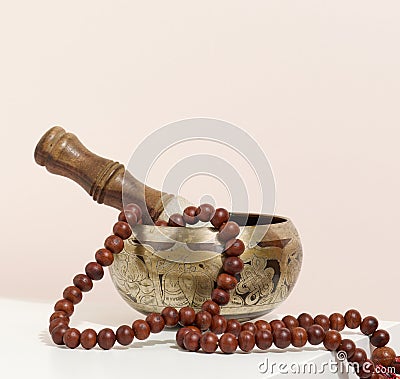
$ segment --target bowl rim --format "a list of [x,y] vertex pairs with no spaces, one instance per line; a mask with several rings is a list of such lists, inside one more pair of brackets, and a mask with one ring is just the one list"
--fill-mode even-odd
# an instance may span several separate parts
[[[185,243],[208,243],[221,244],[217,237],[218,229],[212,226],[206,225],[181,227],[161,226],[139,224],[132,228],[133,234],[129,239],[132,242],[136,241],[144,244],[147,242],[153,242],[174,243],[178,242]],[[262,241],[267,234],[283,228],[288,228],[291,223],[290,219],[283,216],[252,213],[232,212],[232,221],[239,221],[240,235],[236,238],[243,238],[245,243],[250,241]],[[246,218],[251,220],[249,225],[243,225],[242,221]],[[263,223],[257,224],[255,220],[262,218]]]

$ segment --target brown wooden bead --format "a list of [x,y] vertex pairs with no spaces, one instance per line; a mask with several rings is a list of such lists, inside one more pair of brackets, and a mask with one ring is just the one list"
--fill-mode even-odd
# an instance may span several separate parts
[[65,345],[69,348],[74,349],[79,346],[80,342],[80,331],[74,328],[70,328],[64,333],[63,337],[63,341]]
[[273,340],[273,336],[271,332],[269,330],[265,329],[260,329],[256,331],[255,336],[255,340],[257,347],[261,349],[262,350],[266,350],[272,346]]
[[165,321],[162,315],[158,313],[150,313],[146,318],[145,320],[148,324],[152,333],[158,333],[160,332],[164,329],[165,325]]
[[227,320],[227,326],[225,332],[226,333],[228,333],[232,334],[236,337],[238,337],[240,333],[242,327],[240,323],[240,322],[235,319],[231,319]]
[[227,322],[226,318],[220,315],[215,315],[213,316],[212,317],[212,321],[210,326],[210,330],[214,333],[217,334],[221,334],[225,332],[227,327]]
[[308,340],[308,336],[307,332],[304,328],[300,327],[296,327],[292,329],[291,330],[291,342],[294,347],[298,347],[298,348],[302,347],[306,344]]
[[175,308],[171,307],[167,307],[162,310],[161,314],[164,319],[165,323],[165,325],[169,327],[173,327],[177,325],[179,321],[179,314],[177,310]]
[[80,289],[75,286],[69,286],[63,291],[63,295],[64,299],[66,299],[72,302],[74,305],[79,303],[82,299],[82,293]]
[[199,328],[197,326],[193,325],[190,325],[186,327],[189,328],[189,329],[198,333],[201,334],[201,332]]
[[198,351],[200,348],[200,342],[201,334],[190,330],[186,335],[185,333],[183,340],[183,344],[186,349],[190,351]]
[[164,220],[158,220],[155,222],[155,226],[168,226],[168,222]]
[[65,312],[68,317],[69,317],[73,314],[74,310],[74,306],[72,302],[70,300],[62,299],[57,301],[54,307],[54,311],[61,311]]
[[229,354],[233,353],[237,348],[238,346],[238,342],[235,336],[231,333],[225,333],[220,337],[219,342],[219,346],[222,352]]
[[65,325],[68,326],[69,324],[69,318],[65,318],[65,317],[63,318],[58,318],[51,321],[49,325],[49,330],[50,334],[51,334],[53,330],[57,327],[61,325]]
[[396,374],[400,375],[400,359],[398,357],[394,360],[396,361],[392,363],[393,368],[394,366],[395,372]]
[[149,324],[146,321],[142,320],[137,320],[133,322],[132,328],[134,332],[135,337],[139,340],[144,340],[148,338],[151,332]]
[[95,254],[95,258],[97,262],[98,263],[102,266],[109,266],[113,263],[114,259],[114,255],[113,254],[110,250],[103,248],[101,249],[99,249]]
[[219,288],[215,288],[212,292],[211,297],[211,299],[215,302],[220,305],[224,305],[228,304],[230,297],[229,293],[228,292],[224,290]]
[[286,328],[286,326],[284,322],[280,320],[276,319],[271,321],[270,322],[271,329],[273,333],[277,330],[281,328]]
[[219,240],[225,242],[237,237],[240,233],[240,229],[237,223],[232,221],[229,221],[225,223],[225,225],[221,228],[220,229],[218,235]]
[[339,313],[333,313],[329,318],[330,323],[330,327],[331,329],[339,331],[339,332],[343,330],[345,326],[345,320],[343,316]]
[[116,254],[120,253],[123,249],[124,245],[124,241],[119,237],[115,235],[110,235],[112,236],[107,237],[104,243],[104,247],[110,251],[114,254]]
[[350,359],[348,356],[348,361],[354,363],[356,363],[361,366],[361,365],[365,364],[364,363],[367,359],[367,355],[364,349],[358,348],[356,346],[354,353]]
[[218,229],[221,225],[229,220],[230,215],[228,211],[226,209],[222,208],[217,208],[215,211],[214,216],[210,219],[211,223],[214,227]]
[[287,347],[291,344],[291,334],[290,330],[285,327],[283,328],[279,328],[275,330],[273,334],[274,344],[279,348],[283,349]]
[[172,227],[183,227],[187,224],[186,223],[184,220],[182,215],[178,213],[173,213],[169,218],[168,225]]
[[244,267],[244,263],[243,262],[240,258],[236,257],[228,257],[224,260],[223,265],[223,270],[227,273],[232,275],[236,275],[242,271]]
[[346,353],[347,358],[350,359],[354,354],[356,347],[355,343],[352,340],[348,339],[342,339],[342,340],[338,348],[337,349],[338,352],[342,351]]
[[381,347],[376,349],[375,349],[372,354],[371,359],[374,363],[376,365],[381,365],[387,367],[391,366],[394,362],[396,357],[396,352],[395,354],[394,350],[389,347]]
[[384,374],[373,373],[370,378],[371,379],[387,379],[387,376],[383,375]]
[[288,315],[282,319],[282,322],[286,325],[284,326],[290,330],[296,327],[299,327],[299,323],[297,319],[294,316]]
[[116,338],[117,342],[121,345],[126,346],[131,344],[134,338],[134,333],[132,329],[132,328],[127,325],[122,325],[117,329],[116,334]]
[[243,253],[245,249],[245,245],[241,239],[231,239],[225,243],[225,247],[224,254],[227,256],[239,256]]
[[254,323],[252,322],[246,322],[242,324],[241,332],[242,331],[248,331],[252,333],[253,334],[255,334],[257,329]]
[[66,332],[69,328],[67,325],[60,325],[58,326],[52,330],[51,335],[53,342],[58,345],[64,345],[63,337]]
[[303,313],[298,316],[298,318],[299,326],[303,328],[307,331],[307,330],[310,326],[314,324],[314,320],[312,316],[310,314],[306,313]]
[[92,329],[86,329],[81,333],[80,342],[82,347],[87,350],[91,349],[96,345],[97,341],[97,333]]
[[239,335],[238,339],[238,343],[241,350],[245,352],[249,352],[254,348],[255,344],[255,334],[247,330],[242,330]]
[[203,222],[207,222],[210,221],[213,217],[215,213],[215,209],[211,204],[205,203],[203,204],[202,204],[197,208],[195,213],[198,219]]
[[95,280],[100,280],[102,279],[104,275],[104,271],[102,266],[99,263],[95,262],[90,262],[86,265],[85,270],[86,274],[90,279]]
[[50,317],[49,322],[53,321],[54,320],[60,318],[64,318],[68,319],[69,322],[69,317],[67,315],[64,311],[55,311]]
[[132,231],[131,228],[127,222],[122,221],[118,221],[118,222],[114,224],[113,231],[114,234],[124,240],[128,238],[132,235]]
[[142,209],[138,205],[134,203],[131,203],[124,206],[124,211],[129,211],[135,213],[136,216],[139,221],[141,219],[143,214],[142,213]]
[[200,341],[200,346],[204,352],[208,353],[212,353],[216,351],[218,344],[218,338],[216,334],[212,332],[206,332],[201,336]]
[[213,316],[215,315],[220,314],[220,309],[219,305],[215,302],[211,300],[207,300],[202,304],[201,309],[208,312]]
[[378,330],[376,330],[370,337],[370,341],[372,345],[378,348],[383,347],[388,344],[389,340],[390,340],[390,336],[388,332],[384,330],[380,329]]
[[87,292],[91,290],[93,287],[93,283],[92,281],[87,275],[83,274],[78,274],[74,277],[73,282],[73,284],[83,292]]
[[358,376],[358,377],[367,379],[370,378],[375,369],[374,364],[371,360],[367,359],[361,367],[360,365],[358,372],[356,372]]
[[272,329],[270,325],[267,321],[263,320],[258,320],[253,324],[255,325],[257,330],[265,330],[272,331]]
[[125,216],[124,211],[121,211],[118,216],[118,220],[121,221],[122,221],[126,222],[127,220]]
[[357,363],[360,366],[362,366],[365,362],[367,360],[367,356],[366,351],[360,348],[356,348],[351,358],[348,357],[348,361],[353,363]]
[[325,333],[324,329],[319,325],[315,324],[311,326],[310,326],[307,331],[308,336],[308,340],[311,345],[318,345],[322,343],[325,337]]
[[325,348],[330,351],[336,351],[339,347],[342,340],[341,336],[339,332],[334,330],[327,330],[323,342]]
[[368,335],[368,336],[372,334],[377,330],[379,323],[377,319],[375,317],[371,316],[366,316],[361,323],[360,328],[361,332],[366,335]]
[[233,290],[236,286],[238,282],[236,278],[232,275],[226,274],[227,273],[222,273],[218,275],[217,280],[217,286],[227,291]]
[[196,224],[198,221],[198,219],[196,215],[196,209],[198,209],[194,206],[189,206],[185,208],[182,217],[183,215],[183,219],[187,224],[192,225]]
[[321,326],[326,333],[330,328],[330,321],[328,316],[320,314],[321,315],[317,315],[314,319],[314,323]]
[[191,307],[184,307],[179,310],[179,323],[183,326],[192,325],[195,321],[196,314],[195,310]]
[[112,348],[114,346],[116,339],[116,337],[112,329],[108,328],[103,328],[105,329],[100,330],[97,337],[97,342],[100,347],[104,350],[108,350]]
[[361,323],[361,317],[360,313],[356,310],[355,309],[351,309],[346,312],[344,316],[345,320],[346,326],[351,329],[355,329],[359,327]]
[[212,317],[210,313],[206,311],[200,311],[196,314],[195,319],[195,324],[199,329],[203,331],[209,329],[210,326],[212,321]]
[[126,222],[132,227],[136,226],[141,220],[138,219],[136,213],[132,211],[128,210],[124,211],[123,211],[119,214],[118,219],[120,221]]
[[185,335],[191,331],[192,331],[191,329],[187,327],[179,328],[176,334],[176,339],[177,345],[183,349],[185,349],[183,342],[184,338]]

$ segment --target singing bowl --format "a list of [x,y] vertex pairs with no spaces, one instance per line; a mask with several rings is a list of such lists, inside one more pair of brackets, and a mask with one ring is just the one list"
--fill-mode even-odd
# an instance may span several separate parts
[[[191,305],[197,312],[205,300],[209,299],[212,291],[216,285],[216,279],[223,265],[222,245],[217,238],[217,229],[210,227],[168,227],[148,225],[138,225],[133,228],[133,236],[126,240],[123,251],[115,256],[114,262],[110,269],[112,280],[118,292],[129,305],[141,313],[161,312],[164,307],[169,306],[179,308]],[[241,257],[244,263],[244,269],[237,277],[238,283],[235,289],[231,291],[229,303],[221,308],[221,313],[227,317],[242,320],[252,319],[268,313],[280,305],[288,296],[294,287],[301,269],[302,259],[302,248],[299,236],[293,223],[287,218],[278,216],[232,213],[230,219],[238,223],[241,230],[240,236],[246,247]]]

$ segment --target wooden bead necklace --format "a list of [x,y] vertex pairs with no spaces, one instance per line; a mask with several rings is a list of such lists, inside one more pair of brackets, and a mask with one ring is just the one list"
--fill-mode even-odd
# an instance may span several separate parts
[[[237,223],[229,220],[229,212],[222,208],[215,209],[211,204],[203,204],[198,207],[190,206],[185,209],[182,215],[178,213],[171,215],[168,222],[160,220],[155,223],[156,226],[182,227],[195,224],[199,221],[210,222],[218,231],[217,237],[224,245],[222,269],[217,278],[217,287],[211,292],[211,299],[204,302],[197,314],[192,307],[184,307],[179,310],[169,306],[163,309],[161,313],[151,313],[144,319],[135,320],[131,326],[121,325],[115,332],[107,327],[97,333],[92,329],[79,330],[69,327],[70,319],[74,311],[74,306],[82,301],[82,293],[90,291],[93,287],[93,282],[102,279],[104,275],[103,267],[110,266],[114,260],[114,255],[123,251],[124,241],[132,235],[131,226],[142,223],[142,211],[138,205],[129,203],[119,215],[116,223],[113,228],[113,234],[106,238],[104,246],[95,253],[95,262],[89,262],[85,268],[85,274],[77,274],[73,280],[73,285],[66,288],[63,293],[63,298],[57,301],[50,319],[49,331],[55,344],[64,345],[72,349],[76,348],[80,345],[85,349],[92,349],[97,344],[104,350],[111,349],[116,342],[124,346],[131,344],[134,338],[141,340],[147,339],[151,333],[159,333],[166,327],[181,326],[176,333],[176,341],[179,347],[193,352],[201,350],[207,353],[213,353],[219,348],[221,352],[228,354],[235,352],[237,348],[248,353],[256,346],[263,351],[269,349],[273,344],[280,349],[284,349],[291,345],[301,348],[308,342],[313,345],[323,344],[328,351],[344,351],[349,362],[357,363],[361,368],[357,373],[360,378],[396,378],[393,376],[380,374],[378,368],[393,366],[400,374],[400,359],[391,348],[386,346],[390,339],[389,332],[378,328],[378,321],[375,317],[369,316],[363,319],[357,310],[351,309],[344,314],[334,313],[329,317],[325,315],[312,316],[304,312],[296,318],[290,315],[286,316],[281,320],[247,322],[241,323],[234,319],[227,319],[220,314],[220,306],[226,305],[230,298],[229,291],[233,290],[238,282],[236,275],[242,271],[244,266],[240,256],[245,250],[244,243],[237,237],[241,231]],[[359,328],[363,334],[369,336],[370,342],[375,348],[369,360],[365,350],[356,347],[351,339],[343,339],[340,333],[346,326],[351,329]]]

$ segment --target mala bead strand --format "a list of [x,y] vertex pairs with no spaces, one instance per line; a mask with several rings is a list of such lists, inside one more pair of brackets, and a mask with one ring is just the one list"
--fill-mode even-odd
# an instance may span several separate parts
[[[134,204],[130,204],[125,210],[119,214],[119,221],[114,225],[113,230],[114,234],[107,237],[104,243],[104,248],[99,249],[95,254],[95,262],[89,262],[85,268],[85,274],[77,274],[73,279],[73,285],[66,288],[63,293],[63,299],[57,301],[54,307],[55,312],[51,315],[50,320],[49,331],[54,342],[59,345],[65,344],[68,347],[73,349],[77,347],[81,344],[83,348],[88,349],[93,348],[98,343],[101,348],[108,350],[114,345],[117,340],[123,344],[128,344],[132,342],[134,334],[133,330],[125,325],[121,326],[117,331],[117,336],[111,329],[107,328],[101,330],[98,335],[93,329],[87,329],[80,333],[77,329],[69,327],[69,317],[74,313],[74,305],[78,304],[82,299],[82,292],[89,292],[93,287],[93,280],[101,280],[104,275],[103,267],[111,265],[114,259],[113,255],[121,252],[124,245],[124,239],[129,238],[132,233],[131,228],[127,221],[134,225],[140,220],[142,215],[140,207]],[[147,322],[140,320],[147,324],[147,328],[143,328],[141,323],[137,324],[139,336],[147,338],[146,331],[150,327]],[[151,319],[154,332],[160,329],[160,321]]]
[[[93,289],[93,281],[102,279],[104,275],[103,267],[110,266],[114,260],[114,254],[119,254],[123,250],[124,240],[132,235],[131,227],[141,222],[142,211],[136,204],[129,204],[118,216],[118,221],[113,228],[113,234],[105,239],[104,247],[95,252],[95,262],[89,262],[85,268],[85,274],[77,274],[73,279],[73,285],[66,287],[63,293],[63,298],[57,301],[49,321],[49,331],[55,344],[64,345],[74,350],[80,345],[85,349],[91,349],[98,344],[100,348],[107,350],[112,348],[116,342],[124,346],[130,345],[136,336],[137,340],[146,340],[151,333],[159,333],[166,327],[181,326],[176,333],[176,342],[179,347],[190,351],[197,351],[201,349],[206,353],[213,353],[219,348],[223,353],[231,354],[239,348],[244,352],[251,352],[255,346],[261,350],[268,350],[273,344],[280,349],[284,349],[291,345],[300,349],[308,342],[312,345],[323,345],[329,351],[344,351],[349,362],[358,363],[362,368],[357,375],[362,378],[377,378],[381,376],[373,371],[380,366],[387,367],[393,365],[399,371],[400,359],[391,348],[386,346],[390,339],[389,332],[378,328],[378,320],[372,316],[368,316],[363,319],[358,311],[354,309],[348,310],[345,314],[333,313],[330,317],[320,314],[314,318],[306,312],[296,317],[289,315],[280,320],[247,322],[242,324],[234,319],[228,320],[220,314],[220,306],[229,303],[229,292],[235,288],[238,282],[236,275],[242,271],[244,266],[240,256],[246,250],[242,240],[236,238],[240,232],[239,224],[229,220],[229,212],[222,208],[215,209],[211,204],[203,204],[198,207],[187,207],[182,214],[171,215],[169,221],[157,221],[155,225],[179,227],[193,225],[199,221],[210,222],[218,229],[217,238],[224,243],[223,267],[216,281],[217,287],[212,291],[211,298],[203,303],[198,313],[191,307],[184,307],[178,310],[173,307],[166,307],[159,313],[151,313],[143,320],[133,321],[132,326],[122,325],[115,332],[109,328],[104,328],[97,333],[92,329],[79,330],[69,327],[70,319],[74,311],[74,305],[80,303],[84,293]],[[363,334],[369,336],[371,344],[376,348],[369,360],[365,351],[359,348],[349,339],[342,339],[340,332],[346,327],[353,329],[359,328]]]

